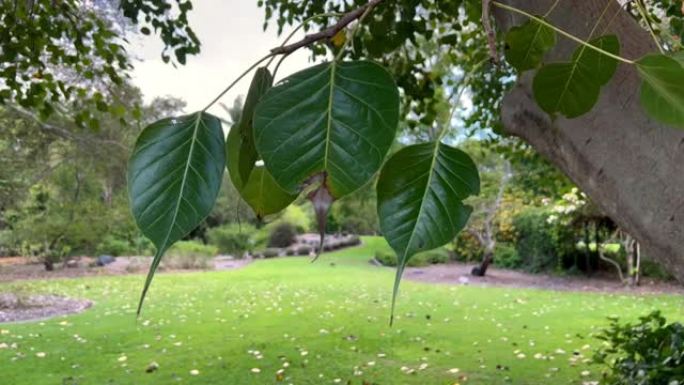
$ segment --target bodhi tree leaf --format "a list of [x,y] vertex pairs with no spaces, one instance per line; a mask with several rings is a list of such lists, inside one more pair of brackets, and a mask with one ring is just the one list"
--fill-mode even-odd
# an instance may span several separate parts
[[240,192],[241,195],[254,211],[258,219],[260,219],[266,216],[280,212],[284,209],[297,198],[298,194],[291,194],[282,189],[276,182],[268,171],[262,166],[256,166],[253,170],[248,181]]
[[[537,73],[533,82],[533,90],[535,99],[541,108],[549,114],[560,113],[568,118],[574,118],[589,112],[598,99],[601,86],[605,85],[612,77],[617,67],[617,63],[615,59],[608,57],[581,44],[574,53],[572,62],[564,63],[553,63],[543,66]],[[610,53],[619,54],[619,42],[616,36],[608,35],[593,40],[589,43]]]
[[382,169],[377,186],[378,200],[378,213],[381,231],[397,255],[398,261],[392,304],[392,315],[401,277],[407,262],[416,253],[437,248],[451,241],[465,225],[472,211],[471,207],[461,202],[469,196],[479,194],[480,188],[479,174],[476,165],[467,154],[457,149],[438,142],[433,142],[409,146],[399,151],[389,159]]
[[170,246],[193,230],[210,213],[219,192],[225,163],[223,134],[220,121],[212,115],[202,112],[175,118],[163,119],[146,127],[139,136],[130,159],[128,169],[128,187],[132,211],[138,226],[144,235],[152,241],[157,249],[145,283],[138,308],[139,313],[153,277],[164,253]]
[[285,79],[268,92],[257,107],[254,119],[254,132],[257,149],[275,180],[286,190],[293,193],[299,192],[306,181],[317,174],[325,174],[324,182],[333,197],[337,199],[354,191],[365,184],[380,167],[394,139],[398,122],[399,102],[398,90],[389,73],[383,67],[371,62],[361,61],[357,62],[324,63],[304,70]]
[[556,43],[556,34],[554,30],[531,19],[521,25],[511,28],[505,37],[505,56],[507,61],[520,72],[536,68],[541,64],[543,57]]
[[663,55],[648,55],[636,62],[638,72],[643,81],[641,89],[641,103],[646,112],[655,119],[663,123],[675,126],[679,128],[684,128],[684,66],[673,58]]
[[277,213],[284,209],[297,198],[298,194],[291,194],[281,188],[275,181],[269,172],[262,166],[254,166],[249,176],[247,183],[243,182],[239,170],[239,165],[240,153],[244,149],[240,147],[242,140],[237,126],[233,126],[228,135],[226,143],[226,154],[227,166],[231,180],[236,189],[242,198],[253,210],[258,219],[261,219],[268,215]]
[[257,107],[254,118],[254,133],[257,150],[264,160],[266,167],[278,184],[291,194],[299,193],[305,185],[319,183],[318,189],[309,195],[316,209],[320,228],[324,228],[326,215],[332,202],[356,190],[368,182],[380,167],[395,137],[399,114],[399,97],[397,87],[389,73],[380,65],[367,61],[351,62],[330,62],[314,66],[290,76],[268,91]]
[[272,87],[273,77],[267,68],[263,67],[257,69],[251,83],[237,127],[240,133],[240,149],[237,164],[241,180],[247,181],[252,170],[259,156],[254,143],[253,124],[254,111],[258,103],[265,93]]

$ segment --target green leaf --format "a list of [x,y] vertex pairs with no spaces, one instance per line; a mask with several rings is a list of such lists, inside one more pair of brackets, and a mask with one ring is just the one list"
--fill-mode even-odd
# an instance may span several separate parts
[[646,112],[657,121],[684,129],[684,66],[678,61],[668,56],[656,54],[643,57],[636,64],[639,74],[643,81],[641,89],[641,103]]
[[241,147],[242,139],[239,130],[237,126],[233,126],[228,135],[226,143],[226,154],[227,166],[231,180],[236,189],[245,202],[252,208],[256,216],[260,219],[268,215],[274,214],[279,212],[285,208],[297,198],[298,194],[291,194],[281,188],[276,182],[268,171],[262,166],[255,166],[250,173],[247,183],[243,183],[238,164],[241,151],[245,148]]
[[245,181],[249,180],[249,176],[252,171],[259,156],[254,143],[253,126],[253,119],[255,109],[261,99],[272,86],[273,78],[271,74],[267,68],[263,67],[257,69],[252,81],[245,101],[240,120],[237,124],[241,139],[240,148],[238,159],[238,168],[241,180]]
[[[589,69],[589,71],[600,85],[606,85],[612,78],[617,69],[618,64],[617,60],[587,47],[581,46],[573,53],[573,62],[579,62],[582,67]],[[589,44],[619,56],[620,50],[620,44],[617,35],[606,35],[589,41]]]
[[[537,73],[533,82],[533,90],[536,101],[543,110],[550,114],[560,113],[568,118],[574,118],[589,112],[598,100],[601,86],[605,85],[612,77],[617,67],[617,61],[582,45],[573,53],[573,62],[563,63],[553,63],[543,66]],[[589,43],[614,54],[619,54],[619,42],[614,35],[607,35],[591,41]]]
[[240,192],[241,195],[254,211],[258,219],[260,219],[266,216],[280,212],[284,209],[297,198],[298,194],[291,194],[281,188],[276,182],[268,171],[262,166],[256,166],[253,170],[247,183]]
[[322,183],[335,200],[350,193],[367,183],[380,167],[394,139],[399,117],[399,99],[398,90],[390,74],[382,67],[372,62],[359,61],[355,62],[330,62],[311,67],[288,77],[270,90],[263,98],[257,107],[254,118],[254,132],[257,150],[264,160],[266,167],[279,185],[292,194],[298,193],[314,176],[322,176]]
[[536,68],[542,63],[543,57],[556,43],[556,34],[554,30],[542,24],[530,19],[522,25],[511,28],[505,36],[505,56],[507,61],[520,72]]
[[442,143],[431,142],[405,147],[389,159],[382,169],[377,186],[378,200],[378,212],[381,231],[398,256],[398,264],[392,304],[393,309],[402,273],[408,261],[414,254],[439,247],[451,241],[465,225],[472,211],[471,207],[461,202],[469,196],[479,194],[480,188],[479,174],[476,165],[466,153]]
[[165,251],[174,243],[182,238],[199,225],[212,209],[220,188],[225,164],[224,141],[220,121],[214,116],[201,112],[180,117],[163,119],[146,127],[139,136],[130,159],[128,169],[128,187],[132,210],[136,222],[142,233],[154,243],[157,249],[144,286],[138,309],[139,313],[155,272]]
[[234,186],[238,192],[241,191],[244,185],[240,172],[239,167],[240,152],[242,143],[242,139],[237,125],[233,125],[228,134],[225,145],[225,156],[227,169],[228,169],[230,178]]

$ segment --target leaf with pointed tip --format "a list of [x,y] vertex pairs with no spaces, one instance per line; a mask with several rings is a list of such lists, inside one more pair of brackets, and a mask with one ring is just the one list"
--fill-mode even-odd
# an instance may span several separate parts
[[153,277],[164,253],[170,246],[193,230],[210,212],[218,195],[225,165],[224,144],[224,136],[219,119],[207,113],[198,112],[186,116],[164,119],[147,126],[138,138],[128,164],[128,188],[132,211],[138,226],[144,235],[152,241],[157,249],[145,283],[138,307],[139,313]]
[[[541,108],[549,114],[559,113],[568,118],[574,118],[589,112],[596,103],[600,93],[601,86],[605,85],[612,77],[617,67],[617,61],[582,45],[573,53],[573,62],[553,63],[543,66],[537,73],[533,82],[533,91],[535,99]],[[619,42],[613,34],[592,40],[590,44],[617,55],[619,51]]]
[[284,209],[297,198],[298,194],[291,194],[282,189],[276,182],[267,170],[262,166],[256,166],[252,171],[248,181],[239,192],[242,197],[252,208],[259,219],[264,218],[265,216],[278,213]]
[[279,185],[292,194],[297,193],[313,176],[322,175],[324,184],[333,198],[337,199],[356,190],[368,182],[380,167],[394,139],[399,117],[399,97],[397,87],[389,73],[380,65],[367,61],[350,62],[332,62],[316,65],[288,77],[268,91],[257,107],[254,118],[254,134],[258,153],[262,156],[266,167]]
[[640,99],[643,107],[648,114],[658,121],[684,129],[684,66],[677,60],[667,56],[657,54],[643,57],[636,64],[640,76],[643,80]]
[[543,57],[556,43],[556,34],[554,30],[536,21],[530,19],[522,25],[516,26],[510,29],[505,37],[505,56],[507,61],[520,72],[536,68],[542,63]]
[[256,70],[249,89],[241,114],[241,118],[237,125],[240,133],[241,141],[240,149],[238,159],[238,168],[241,180],[245,181],[249,180],[249,176],[252,171],[259,156],[254,143],[253,126],[253,119],[255,109],[261,99],[272,86],[273,78],[269,70],[265,67],[261,67]]
[[383,234],[398,256],[398,263],[392,305],[393,309],[401,277],[407,262],[416,253],[437,248],[451,241],[464,227],[472,211],[471,207],[461,202],[469,196],[479,194],[480,186],[479,174],[476,165],[466,153],[442,143],[432,142],[406,147],[391,157],[383,167],[377,185],[379,222]]

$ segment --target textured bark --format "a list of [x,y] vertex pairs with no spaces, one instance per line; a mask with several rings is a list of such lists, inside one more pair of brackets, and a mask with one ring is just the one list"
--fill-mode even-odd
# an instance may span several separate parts
[[[553,120],[536,105],[531,92],[533,73],[529,72],[522,76],[516,86],[505,98],[502,108],[503,123],[507,132],[523,139],[568,175],[598,206],[642,245],[644,254],[659,261],[684,283],[684,131],[657,124],[646,116],[639,104],[639,79],[633,66],[621,64],[612,81],[603,89],[598,103],[589,114],[570,120],[560,117]],[[656,49],[650,37],[615,1],[608,10],[597,31],[602,32],[607,26],[607,31],[619,36],[621,43],[621,55],[628,58],[637,58]],[[580,37],[586,38],[606,5],[606,1],[562,0],[549,17],[553,24]],[[553,0],[507,0],[506,3],[536,14],[545,14]],[[568,60],[577,44],[561,37],[557,48],[547,56],[546,62]],[[498,28],[505,30],[526,20],[521,17],[497,8],[495,12]],[[608,26],[613,15],[617,15]]]

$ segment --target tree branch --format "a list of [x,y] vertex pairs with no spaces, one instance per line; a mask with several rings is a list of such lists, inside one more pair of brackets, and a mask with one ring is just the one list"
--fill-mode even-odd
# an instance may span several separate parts
[[308,46],[318,41],[332,38],[352,22],[360,18],[369,8],[373,8],[384,0],[371,0],[366,4],[342,16],[337,23],[319,32],[305,36],[302,40],[285,46],[281,46],[274,48],[269,51],[274,55],[287,55],[303,47]]

